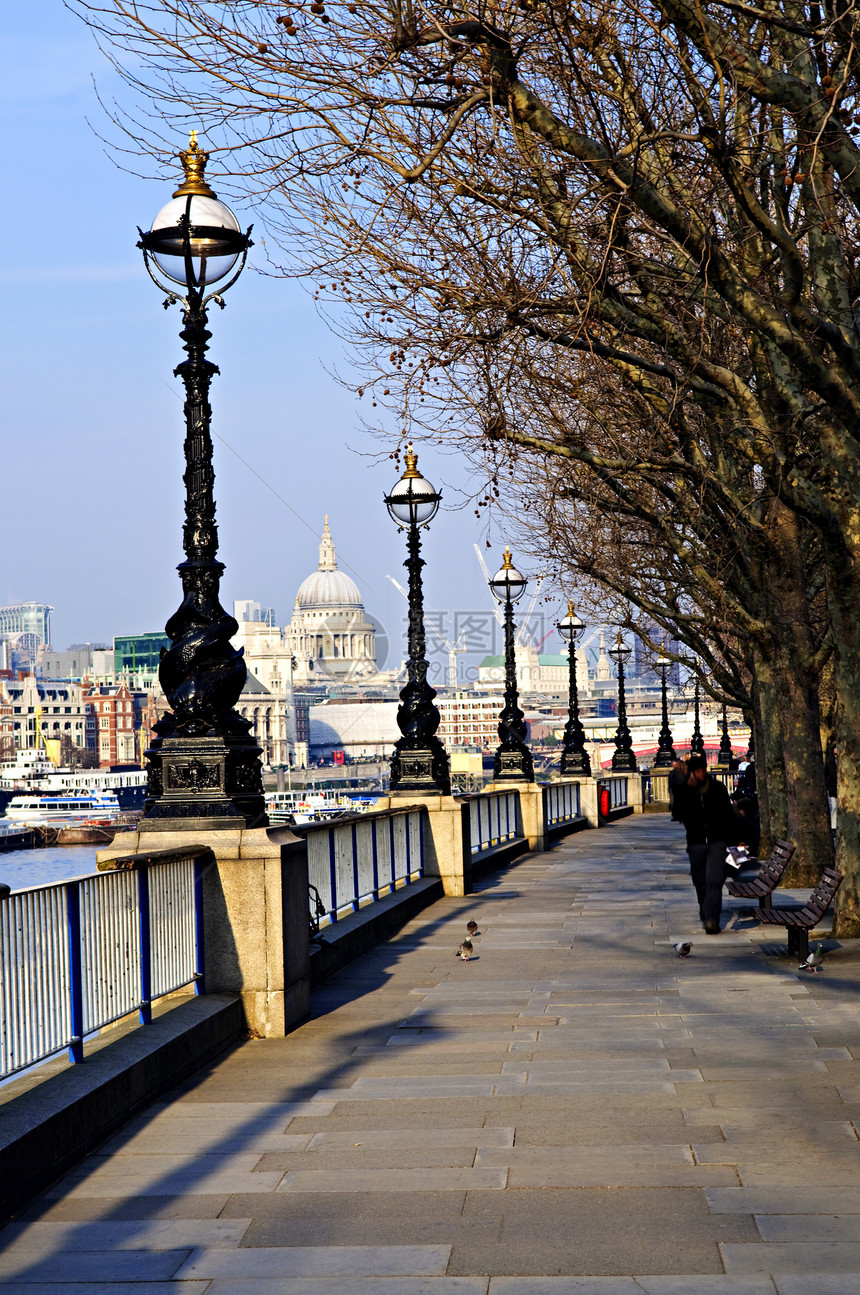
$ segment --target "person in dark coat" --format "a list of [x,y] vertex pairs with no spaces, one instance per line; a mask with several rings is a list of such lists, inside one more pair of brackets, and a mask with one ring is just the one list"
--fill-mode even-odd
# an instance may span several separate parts
[[678,789],[686,782],[688,775],[686,762],[681,759],[675,759],[667,777],[671,816],[674,821],[680,821],[675,809],[675,797]]
[[726,856],[728,844],[735,844],[737,837],[736,818],[727,789],[722,783],[710,776],[705,755],[692,754],[687,762],[688,778],[675,794],[675,810],[686,831],[687,847],[692,881],[698,898],[700,915],[706,934],[720,934],[719,922],[722,906],[722,890],[727,874]]

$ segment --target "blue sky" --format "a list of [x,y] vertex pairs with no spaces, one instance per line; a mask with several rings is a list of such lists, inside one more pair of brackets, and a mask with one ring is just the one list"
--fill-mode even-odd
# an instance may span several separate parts
[[[178,310],[165,311],[136,251],[137,225],[146,229],[172,188],[119,171],[95,132],[108,130],[92,84],[106,97],[125,93],[83,25],[56,0],[40,0],[5,13],[0,85],[7,197],[2,209],[4,261],[1,265],[3,384],[3,561],[0,565],[0,603],[34,599],[54,605],[54,646],[161,628],[178,603],[182,505],[182,407],[172,369],[181,358]],[[342,348],[300,285],[255,274],[250,266],[212,320],[211,357],[222,369],[211,390],[216,438],[216,491],[224,576],[223,601],[247,597],[275,607],[282,624],[288,618],[298,584],[315,566],[323,514],[329,513],[339,559],[359,583],[368,611],[383,622],[396,644],[402,636],[404,603],[385,578],[387,572],[404,581],[402,544],[381,502],[393,482],[391,464],[372,460],[380,446],[362,431],[353,399],[326,372],[346,364]],[[484,542],[470,510],[444,510],[425,539],[427,605],[436,609],[489,610],[490,600],[471,545]],[[420,466],[453,504],[465,479],[458,459],[424,450]],[[554,635],[545,648],[558,651]]]

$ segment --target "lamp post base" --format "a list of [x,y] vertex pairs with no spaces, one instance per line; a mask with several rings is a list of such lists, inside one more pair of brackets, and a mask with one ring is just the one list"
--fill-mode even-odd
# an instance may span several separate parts
[[631,752],[617,752],[612,756],[611,767],[611,772],[637,772],[637,765],[635,755]]
[[390,764],[390,791],[395,792],[410,791],[450,795],[450,775],[447,754],[438,739],[419,749],[399,749],[397,745]]
[[147,753],[148,767],[147,796],[141,830],[152,831],[186,829],[213,830],[254,828],[268,825],[262,788],[261,750],[252,738],[213,736],[171,736],[157,739]]
[[534,771],[531,753],[527,749],[508,751],[500,750],[496,752],[494,764],[494,782],[503,781],[534,781]]
[[560,764],[560,771],[563,776],[578,776],[591,777],[591,765],[588,753],[581,752],[565,752],[562,756]]
[[658,751],[652,767],[656,769],[670,769],[677,757],[673,749],[673,752]]

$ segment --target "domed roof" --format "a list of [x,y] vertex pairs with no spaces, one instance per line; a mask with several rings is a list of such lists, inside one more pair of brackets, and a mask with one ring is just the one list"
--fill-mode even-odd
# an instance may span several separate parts
[[329,529],[327,515],[320,548],[319,568],[303,581],[298,591],[296,605],[298,609],[363,607],[359,589],[351,578],[337,568],[334,544]]

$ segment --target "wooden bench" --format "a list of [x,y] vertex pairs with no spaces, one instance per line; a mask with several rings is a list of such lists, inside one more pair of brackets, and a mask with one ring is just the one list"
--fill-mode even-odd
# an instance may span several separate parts
[[808,934],[824,916],[843,880],[843,874],[833,869],[825,869],[809,898],[804,904],[781,907],[758,907],[753,915],[762,923],[785,926],[788,932],[788,951],[805,960],[809,951]]
[[762,907],[771,907],[771,893],[779,883],[796,848],[792,842],[785,840],[778,840],[774,846],[770,856],[756,876],[747,880],[730,880],[727,884],[728,893],[735,897],[757,900]]

